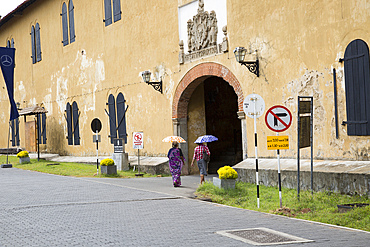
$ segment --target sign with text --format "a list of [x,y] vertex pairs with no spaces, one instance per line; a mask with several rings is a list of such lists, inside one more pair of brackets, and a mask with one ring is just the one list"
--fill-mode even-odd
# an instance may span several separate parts
[[133,132],[133,149],[143,149],[143,132]]
[[276,150],[285,149],[289,149],[289,137],[287,136],[267,136],[267,149],[270,150]]
[[123,138],[115,138],[114,141],[114,153],[121,153],[125,152],[123,150],[124,141]]

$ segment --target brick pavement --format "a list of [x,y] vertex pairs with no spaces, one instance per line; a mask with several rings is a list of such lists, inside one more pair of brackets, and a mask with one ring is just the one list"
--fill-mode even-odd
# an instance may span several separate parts
[[368,246],[370,241],[370,233],[309,222],[214,204],[197,200],[184,198],[181,189],[188,195],[198,177],[183,177],[184,188],[175,188],[171,187],[170,178],[134,179],[120,179],[78,178],[58,176],[13,169],[0,169],[0,208],[0,246],[253,246],[240,241],[216,234],[215,231],[242,229],[257,227],[264,227],[315,241],[310,243],[280,245],[284,246]]

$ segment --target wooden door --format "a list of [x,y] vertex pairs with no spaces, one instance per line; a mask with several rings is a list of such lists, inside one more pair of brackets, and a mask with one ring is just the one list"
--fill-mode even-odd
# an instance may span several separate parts
[[36,142],[36,121],[32,121],[28,122],[25,122],[25,147],[28,152],[35,152],[37,151]]

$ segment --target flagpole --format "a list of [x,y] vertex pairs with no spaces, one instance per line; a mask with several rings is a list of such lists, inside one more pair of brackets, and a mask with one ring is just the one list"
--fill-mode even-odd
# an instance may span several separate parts
[[8,131],[8,140],[7,155],[7,160],[6,164],[8,164],[8,160],[9,150],[9,145],[10,139],[9,141],[10,137],[10,121],[9,119],[8,126],[9,126]]

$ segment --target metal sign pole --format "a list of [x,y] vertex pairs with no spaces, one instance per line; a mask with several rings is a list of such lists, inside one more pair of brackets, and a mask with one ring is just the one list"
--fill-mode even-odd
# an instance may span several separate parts
[[313,97],[311,97],[311,108],[310,129],[310,137],[311,153],[311,194],[313,194]]
[[140,174],[140,152],[139,154],[140,149],[138,149],[138,174]]
[[[280,204],[280,208],[282,208],[282,199],[281,184],[281,179],[280,164],[280,151],[281,150],[277,149],[277,153],[278,167],[278,180],[279,196]],[[276,135],[279,136],[279,135],[278,131]]]
[[297,126],[298,130],[297,141],[297,197],[299,201],[300,195],[300,121],[300,96],[298,96],[298,121]]
[[[254,126],[255,144],[255,156],[256,172],[256,176],[257,194],[257,205],[258,209],[260,207],[259,192],[259,184],[258,167],[258,157],[257,140],[257,135],[256,118],[256,114],[257,116],[256,109],[256,102],[254,105]],[[257,98],[255,98],[251,100],[253,100],[257,101]]]
[[96,130],[96,144],[97,158],[97,175],[99,175],[99,168],[98,153],[98,130]]

